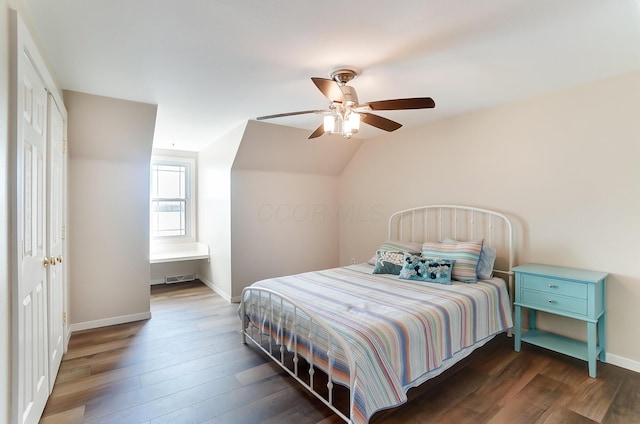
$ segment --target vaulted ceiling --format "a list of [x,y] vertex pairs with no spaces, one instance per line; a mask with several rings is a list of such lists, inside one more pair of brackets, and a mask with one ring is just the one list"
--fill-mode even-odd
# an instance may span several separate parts
[[[310,81],[311,76],[326,77],[336,67],[351,66],[362,72],[352,83],[362,102],[392,98],[431,96],[436,102],[436,109],[379,113],[408,127],[634,70],[640,68],[640,0],[402,0],[302,1],[280,0],[24,0],[42,46],[62,89],[158,104],[154,147],[199,150],[245,121],[263,115],[302,110],[327,108],[328,102]],[[314,114],[275,119],[273,123],[314,130],[322,120]],[[369,128],[358,133],[361,139],[382,134],[381,129]]]

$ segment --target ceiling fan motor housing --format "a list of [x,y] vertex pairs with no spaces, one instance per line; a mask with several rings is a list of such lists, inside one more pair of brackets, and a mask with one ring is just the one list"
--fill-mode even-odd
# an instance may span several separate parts
[[356,92],[354,88],[350,86],[344,85],[343,86],[339,86],[343,94],[345,103],[347,106],[357,106],[358,104],[358,100]]

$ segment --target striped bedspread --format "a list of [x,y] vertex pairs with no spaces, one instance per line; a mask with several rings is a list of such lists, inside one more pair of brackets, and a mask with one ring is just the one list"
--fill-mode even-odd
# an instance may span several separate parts
[[[406,394],[409,389],[427,380],[431,371],[436,370],[455,354],[513,326],[507,286],[502,279],[482,280],[475,284],[454,282],[451,286],[403,280],[394,275],[371,274],[372,266],[363,264],[264,280],[253,285],[271,289],[292,299],[321,318],[346,340],[351,348],[357,367],[353,394],[354,402],[351,418],[354,423],[366,423],[376,411],[399,405],[407,400]],[[279,334],[287,334],[288,330],[278,329]]]

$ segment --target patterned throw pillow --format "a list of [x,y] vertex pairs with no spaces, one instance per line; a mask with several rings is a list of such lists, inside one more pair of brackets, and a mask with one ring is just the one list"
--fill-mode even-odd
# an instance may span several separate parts
[[391,274],[398,275],[402,269],[404,254],[404,252],[396,252],[380,250],[376,252],[376,260],[374,269],[372,274]]
[[455,265],[455,260],[450,259],[434,258],[427,258],[427,264],[426,273],[427,281],[442,284],[451,285],[451,279],[452,271]]
[[483,239],[478,241],[451,243],[447,243],[427,242],[423,243],[422,256],[424,257],[450,259],[456,260],[452,271],[452,279],[468,283],[474,283],[478,281],[477,272],[480,255],[483,243]]
[[418,243],[405,241],[392,240],[388,240],[383,242],[378,250],[382,251],[405,252],[412,253],[410,254],[420,255],[422,250],[422,243]]
[[426,258],[421,256],[406,254],[404,257],[404,265],[398,277],[402,279],[422,281],[450,285],[451,283],[451,272],[455,262],[454,260],[435,258]]
[[404,252],[419,255],[420,255],[422,247],[421,243],[391,240],[388,240],[382,243],[375,256],[370,259],[369,263],[374,266],[373,274],[391,274],[398,275],[402,267]]

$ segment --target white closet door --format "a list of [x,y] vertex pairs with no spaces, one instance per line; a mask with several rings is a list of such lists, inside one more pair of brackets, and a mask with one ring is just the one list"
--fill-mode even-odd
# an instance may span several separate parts
[[52,390],[61,361],[64,350],[64,302],[65,296],[64,275],[66,267],[63,256],[63,211],[64,166],[63,157],[64,119],[52,96],[49,96],[48,103],[48,190],[48,205],[47,209],[49,236],[48,243],[50,263],[49,268],[48,286],[49,290],[48,301],[49,323],[48,327],[49,333],[49,379],[50,391]]
[[49,392],[48,354],[47,273],[49,262],[47,256],[46,233],[46,165],[47,161],[46,132],[47,95],[43,81],[28,56],[28,52],[22,48],[18,52],[18,91],[17,154],[17,199],[18,285],[17,314],[13,316],[17,321],[17,374],[17,393],[18,401],[17,420],[22,423],[37,423],[45,406]]

